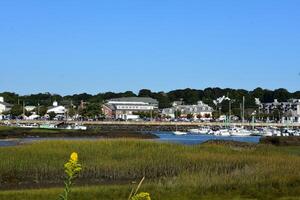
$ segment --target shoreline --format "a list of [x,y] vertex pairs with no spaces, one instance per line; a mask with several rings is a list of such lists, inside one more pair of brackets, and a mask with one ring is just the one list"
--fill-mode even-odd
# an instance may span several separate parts
[[125,138],[148,139],[154,139],[159,137],[151,133],[145,133],[138,131],[128,131],[120,130],[104,131],[100,129],[77,130],[52,129],[29,128],[10,127],[4,126],[0,126],[0,139],[13,139],[36,138],[83,138],[87,137],[92,138]]
[[[152,127],[159,126],[163,127],[166,126],[181,126],[185,127],[194,126],[223,126],[226,124],[223,122],[179,122],[157,121],[66,121],[59,121],[37,120],[0,120],[0,126],[3,125],[8,122],[8,123],[15,124],[19,123],[20,124],[27,124],[34,123],[39,124],[52,123],[56,124],[65,122],[69,124],[80,124],[85,125],[90,127],[97,126],[95,127],[104,126],[127,126],[125,125],[132,126],[148,126]],[[236,126],[253,127],[251,126],[258,127],[271,127],[269,126],[278,127],[284,127],[288,126],[293,127],[299,127],[300,129],[300,123],[289,123],[291,124],[276,123],[256,122],[258,123],[247,122],[241,123],[243,122],[232,122],[231,125]]]

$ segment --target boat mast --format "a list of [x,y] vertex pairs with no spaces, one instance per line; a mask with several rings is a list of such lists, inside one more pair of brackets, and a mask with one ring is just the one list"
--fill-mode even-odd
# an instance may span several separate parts
[[243,96],[242,109],[242,122],[244,125],[245,113],[245,96]]

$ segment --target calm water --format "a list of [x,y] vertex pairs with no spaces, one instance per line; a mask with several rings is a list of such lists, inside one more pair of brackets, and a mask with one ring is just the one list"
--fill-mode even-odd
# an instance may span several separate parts
[[1,139],[0,142],[0,147],[14,146],[19,144],[19,140],[15,140],[7,139],[9,140],[5,139]]
[[30,143],[36,141],[41,141],[62,140],[86,140],[84,141],[89,140],[93,141],[96,140],[101,140],[104,138],[96,137],[66,137],[50,138],[46,138],[40,137],[42,138],[35,137],[37,138],[32,137],[34,138],[29,138],[11,139],[0,139],[0,147],[14,146],[22,144]]
[[261,136],[238,137],[227,137],[221,136],[207,135],[191,134],[178,136],[167,132],[156,132],[155,134],[161,138],[157,139],[160,141],[177,143],[191,145],[196,144],[200,144],[209,140],[228,140],[245,142],[258,143]]
[[[205,135],[191,134],[179,136],[173,134],[168,132],[155,132],[153,133],[160,137],[155,141],[176,143],[190,145],[196,144],[200,144],[209,140],[231,140],[236,141],[247,142],[258,143],[260,138],[259,136],[239,137],[227,137],[221,136]],[[14,139],[8,139],[0,140],[0,147],[15,146],[19,144],[29,143],[34,141],[49,140],[101,140],[104,138],[89,138],[91,137],[83,138],[78,138],[74,137],[76,138],[32,138],[18,139],[12,140]]]

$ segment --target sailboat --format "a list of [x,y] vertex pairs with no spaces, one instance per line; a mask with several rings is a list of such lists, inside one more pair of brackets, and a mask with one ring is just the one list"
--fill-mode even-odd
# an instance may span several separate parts
[[174,135],[185,135],[188,133],[186,132],[178,131],[177,124],[176,125],[176,131],[172,132]]

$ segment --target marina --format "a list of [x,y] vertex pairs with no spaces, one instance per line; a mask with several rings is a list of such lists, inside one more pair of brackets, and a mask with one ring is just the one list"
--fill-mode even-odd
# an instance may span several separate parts
[[[155,139],[151,139],[154,141],[161,142],[167,142],[187,145],[191,145],[200,144],[206,142],[210,140],[227,140],[243,142],[258,143],[260,138],[260,136],[237,137],[227,136],[204,135],[194,134],[175,135],[171,133],[173,132],[155,132],[153,133],[159,137],[160,138]],[[107,138],[99,137],[62,137],[58,138],[40,137],[33,137],[31,138],[8,139],[0,139],[0,147],[16,146],[19,145],[28,144],[33,142],[44,141],[57,141],[61,140],[74,141],[93,141],[104,140]]]
[[[167,142],[188,145],[200,144],[212,140],[219,140],[258,143],[261,137],[287,137],[291,136],[296,137],[300,136],[300,131],[296,128],[292,128],[284,127],[286,128],[271,127],[249,128],[234,126],[227,127],[225,126],[198,126],[197,128],[187,129],[183,129],[176,125],[174,125],[174,131],[155,130],[153,127],[151,131],[137,131],[134,137],[138,136],[142,138],[151,139],[160,142]],[[39,125],[35,123],[26,123],[22,124],[18,123],[19,124],[10,124],[6,126],[6,130],[16,130],[21,133],[10,138],[10,134],[5,135],[10,139],[1,138],[0,143],[0,147],[13,146],[30,143],[35,141],[60,140],[91,140],[89,141],[101,140],[109,138],[114,138],[114,136],[110,137],[110,132],[102,133],[106,129],[85,126],[77,124],[57,123],[44,123]],[[112,131],[120,137],[124,137],[122,129],[117,128]],[[77,135],[67,131],[81,131]],[[130,128],[125,133],[133,132]],[[41,134],[45,132],[46,130],[47,134]],[[26,136],[23,134],[27,132]],[[154,135],[157,139],[153,138]],[[36,133],[40,131],[42,133]],[[4,130],[5,126],[3,126]]]
[[263,127],[257,128],[247,129],[243,127],[231,126],[233,127],[215,127],[211,128],[206,126],[205,127],[201,127],[196,129],[190,129],[189,128],[187,132],[180,132],[176,131],[172,133],[175,135],[195,134],[204,135],[227,136],[249,137],[252,136],[300,136],[300,130],[296,128],[287,128],[267,127]]
[[175,135],[169,132],[156,132],[155,134],[160,138],[156,140],[162,142],[168,142],[181,144],[190,145],[200,144],[211,140],[220,140],[244,142],[257,143],[258,143],[261,137],[262,136],[245,136],[241,137],[235,136],[223,136],[209,135],[193,134],[179,135]]
[[55,129],[78,130],[87,130],[87,126],[80,125],[79,123],[75,123],[69,124],[65,122],[51,123],[52,122],[40,123],[22,123],[16,122],[18,123],[10,123],[6,124],[7,126],[14,127],[24,128],[39,129]]
[[126,1],[74,1],[0,0],[1,37],[0,60],[1,69],[0,80],[0,200],[166,200],[300,200],[300,58],[298,54],[300,47],[300,1],[145,1],[136,0]]

